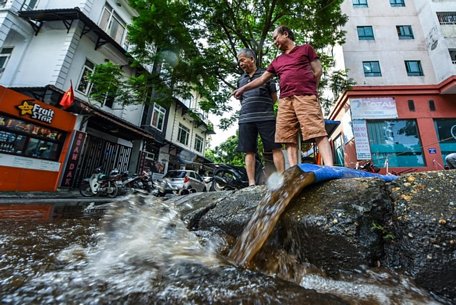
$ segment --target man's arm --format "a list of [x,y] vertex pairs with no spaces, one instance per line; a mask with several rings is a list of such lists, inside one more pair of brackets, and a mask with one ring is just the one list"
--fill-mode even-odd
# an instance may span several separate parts
[[272,73],[265,71],[260,77],[250,82],[234,91],[232,92],[233,96],[239,99],[245,91],[247,91],[258,87],[264,84],[274,76]]
[[273,104],[275,104],[278,100],[277,92],[272,92],[271,95],[272,101],[273,99]]
[[322,73],[322,69],[321,62],[317,59],[311,62],[311,67],[314,75],[315,81],[316,79],[317,89],[318,87]]

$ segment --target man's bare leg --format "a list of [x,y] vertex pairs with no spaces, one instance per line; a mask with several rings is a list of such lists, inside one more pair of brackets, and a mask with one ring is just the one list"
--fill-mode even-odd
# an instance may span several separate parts
[[329,141],[327,137],[318,137],[320,138],[315,138],[315,140],[322,158],[324,165],[331,166],[333,166],[333,159],[331,147]]
[[286,144],[287,150],[288,160],[290,167],[297,165],[297,155],[298,153],[297,148],[297,144],[288,143]]
[[252,153],[246,153],[245,158],[245,166],[248,178],[249,183],[249,187],[250,185],[254,185],[256,184],[255,177],[255,161],[256,163],[255,157],[255,153],[251,152]]
[[273,150],[273,159],[276,170],[279,173],[283,173],[285,167],[285,163],[283,154],[281,149],[277,149]]

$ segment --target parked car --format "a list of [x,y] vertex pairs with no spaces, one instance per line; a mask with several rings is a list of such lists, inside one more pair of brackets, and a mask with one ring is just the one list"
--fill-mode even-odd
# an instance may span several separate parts
[[164,177],[156,183],[157,189],[157,194],[160,196],[171,193],[182,195],[197,192],[205,192],[208,190],[206,184],[201,176],[196,172],[192,170],[171,170],[166,173]]

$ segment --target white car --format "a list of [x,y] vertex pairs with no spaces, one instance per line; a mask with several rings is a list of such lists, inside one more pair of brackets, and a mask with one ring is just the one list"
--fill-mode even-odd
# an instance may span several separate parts
[[158,195],[162,196],[166,194],[171,193],[182,195],[197,192],[205,192],[208,190],[206,184],[203,179],[196,171],[190,170],[169,170],[161,180],[157,182]]

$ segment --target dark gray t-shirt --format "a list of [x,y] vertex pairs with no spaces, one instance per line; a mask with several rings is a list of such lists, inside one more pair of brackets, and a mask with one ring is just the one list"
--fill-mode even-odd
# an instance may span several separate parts
[[[273,110],[274,102],[271,97],[272,93],[277,91],[275,81],[269,81],[261,86],[243,93],[241,97],[241,108],[240,112],[239,123],[247,123],[254,122],[275,120],[275,114]],[[265,69],[257,69],[253,76],[251,77],[245,72],[238,81],[238,88],[259,77],[264,73]]]

